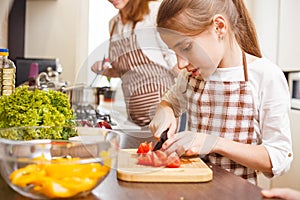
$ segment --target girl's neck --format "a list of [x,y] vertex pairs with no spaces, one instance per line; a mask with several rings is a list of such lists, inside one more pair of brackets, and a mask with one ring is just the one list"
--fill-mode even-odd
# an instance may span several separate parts
[[237,66],[241,66],[243,65],[242,54],[242,50],[241,48],[235,40],[233,43],[229,44],[229,41],[227,47],[225,47],[224,54],[222,59],[219,65],[220,68],[233,67]]

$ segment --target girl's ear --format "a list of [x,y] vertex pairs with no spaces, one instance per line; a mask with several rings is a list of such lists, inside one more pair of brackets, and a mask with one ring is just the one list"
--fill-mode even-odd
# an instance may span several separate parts
[[225,37],[227,30],[227,26],[226,21],[223,15],[218,14],[213,17],[213,24],[215,28],[216,33],[217,33],[219,38],[222,39]]

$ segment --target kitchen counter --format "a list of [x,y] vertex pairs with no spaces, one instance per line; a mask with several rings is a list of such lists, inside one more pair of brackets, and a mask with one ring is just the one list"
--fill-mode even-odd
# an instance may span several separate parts
[[[213,177],[212,181],[199,183],[141,183],[127,182],[119,180],[117,178],[115,169],[112,170],[104,182],[95,189],[91,195],[79,199],[81,200],[121,200],[144,199],[148,200],[152,199],[159,200],[173,199],[178,200],[200,199],[211,200],[232,200],[236,199],[241,200],[259,200],[263,199],[260,193],[261,188],[254,185],[241,178],[234,175],[217,166],[207,163],[207,164],[213,171]],[[120,132],[121,138],[121,148],[136,148],[139,143],[145,141],[149,141],[150,136],[149,133],[135,132],[131,132],[127,130],[127,131]],[[29,199],[18,194],[11,189],[0,176],[0,199],[4,198],[10,200],[27,200]]]
[[[144,199],[148,200],[151,199],[160,200],[160,199],[164,200],[168,199],[173,200],[205,199],[206,200],[210,199],[215,200],[232,200],[236,199],[243,200],[259,200],[263,199],[260,193],[261,189],[245,180],[234,175],[214,165],[209,165],[213,171],[213,180],[205,183],[136,183],[117,180],[116,175],[116,170],[112,170],[106,180],[99,186],[88,196],[84,198],[80,198],[80,200],[121,200]],[[0,181],[0,197],[11,200],[26,200],[29,198],[22,197],[11,189],[4,181],[1,176]]]

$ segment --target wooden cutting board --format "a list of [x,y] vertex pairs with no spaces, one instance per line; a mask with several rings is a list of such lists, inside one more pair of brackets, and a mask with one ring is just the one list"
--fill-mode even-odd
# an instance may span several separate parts
[[137,163],[137,158],[136,149],[121,149],[118,156],[117,171],[117,175],[118,179],[131,182],[206,182],[212,180],[213,176],[212,170],[198,157],[192,158],[187,158],[181,159],[181,164],[180,168],[173,168],[155,167],[139,165]]

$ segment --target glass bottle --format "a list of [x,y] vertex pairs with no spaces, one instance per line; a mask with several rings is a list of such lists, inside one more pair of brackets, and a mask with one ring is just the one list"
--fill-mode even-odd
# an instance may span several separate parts
[[15,78],[16,68],[14,62],[12,61],[8,58],[9,54],[9,50],[4,48],[0,48],[0,96],[6,96],[12,94],[15,90]]

